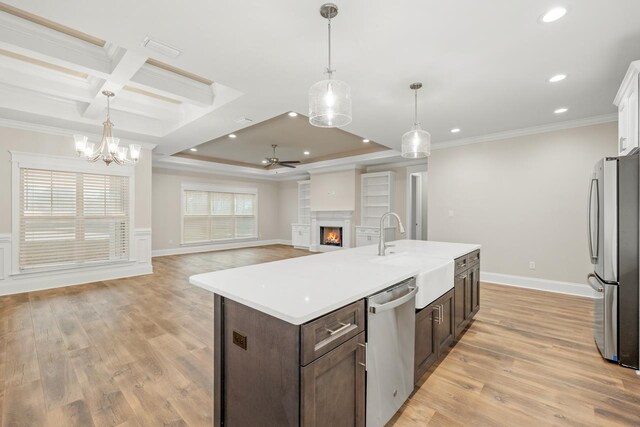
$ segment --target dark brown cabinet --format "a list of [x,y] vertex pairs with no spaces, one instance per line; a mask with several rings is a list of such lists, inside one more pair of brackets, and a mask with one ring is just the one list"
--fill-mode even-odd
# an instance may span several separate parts
[[478,311],[480,307],[480,268],[478,264],[470,269],[470,287],[471,297],[470,299],[471,303],[470,312],[470,316],[475,315]]
[[301,369],[302,386],[301,391],[301,425],[313,427],[344,425],[345,426],[365,426],[365,336],[363,332]]
[[365,426],[366,382],[365,303],[361,300],[302,325],[294,325],[233,301],[215,295],[214,335],[217,349],[214,358],[215,390],[214,394],[215,426],[296,426],[311,427],[342,425]]
[[437,348],[438,346],[436,329],[438,324],[438,315],[434,303],[424,308],[416,313],[416,326],[415,353],[414,360],[415,366],[414,375],[416,384],[433,363],[437,360],[438,354]]
[[416,383],[438,359],[443,352],[453,343],[455,330],[454,319],[454,291],[451,290],[426,307],[420,310],[416,314],[415,366],[414,376]]
[[480,251],[476,250],[455,260],[454,295],[454,304],[455,334],[456,340],[468,325],[471,320],[478,311],[480,307]]

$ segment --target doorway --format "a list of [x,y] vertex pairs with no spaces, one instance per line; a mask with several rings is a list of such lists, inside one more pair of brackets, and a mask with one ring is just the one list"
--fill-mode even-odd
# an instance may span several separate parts
[[407,168],[407,238],[417,240],[427,240],[427,225],[426,192],[426,184],[427,174],[423,166],[418,168]]

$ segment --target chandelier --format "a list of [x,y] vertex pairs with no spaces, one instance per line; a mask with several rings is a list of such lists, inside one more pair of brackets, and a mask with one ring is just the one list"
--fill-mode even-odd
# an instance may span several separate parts
[[107,166],[113,162],[119,165],[128,164],[137,164],[140,158],[141,146],[138,144],[129,144],[129,147],[120,146],[120,139],[113,137],[112,132],[113,124],[110,120],[110,98],[116,95],[112,92],[103,90],[102,94],[107,97],[107,115],[106,120],[103,124],[103,134],[99,147],[95,149],[95,143],[88,143],[88,138],[83,135],[74,135],[75,147],[77,156],[85,159],[91,162],[95,162],[99,160],[103,160]]
[[309,90],[309,122],[313,125],[319,127],[340,127],[349,124],[352,120],[352,103],[350,91],[350,87],[344,82],[339,80],[333,79],[333,73],[336,71],[331,68],[331,19],[338,15],[338,9],[336,5],[332,3],[327,3],[321,6],[320,11],[321,16],[328,20],[328,66],[326,70],[328,78],[315,83]]
[[410,89],[415,91],[414,118],[414,124],[411,130],[405,133],[402,137],[402,144],[401,148],[402,152],[402,157],[407,158],[424,158],[430,156],[430,135],[427,131],[423,130],[418,120],[417,94],[418,90],[422,87],[422,83],[414,83],[410,85]]

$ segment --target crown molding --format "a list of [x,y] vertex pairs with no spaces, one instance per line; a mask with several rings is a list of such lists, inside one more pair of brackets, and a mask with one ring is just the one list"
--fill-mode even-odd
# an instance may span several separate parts
[[[72,138],[74,134],[81,134],[93,139],[100,141],[103,135],[76,130],[60,128],[56,127],[21,121],[0,118],[0,127],[3,127],[31,131],[48,134]],[[156,144],[134,140],[124,138],[120,138],[122,143],[131,144],[139,144],[143,149],[152,150],[157,146]],[[70,143],[73,143],[72,139]]]
[[478,143],[494,141],[525,136],[561,130],[606,123],[617,121],[618,117],[617,113],[610,114],[550,124],[531,127],[507,131],[490,134],[476,137],[472,137],[437,143],[432,144],[432,150],[444,149]]

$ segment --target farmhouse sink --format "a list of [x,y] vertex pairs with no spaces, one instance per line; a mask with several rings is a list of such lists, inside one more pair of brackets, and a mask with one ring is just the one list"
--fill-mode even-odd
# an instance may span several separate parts
[[405,267],[414,267],[419,270],[416,280],[418,291],[416,295],[416,308],[421,309],[428,305],[439,297],[453,288],[454,284],[454,262],[452,259],[436,258],[430,257],[416,252],[401,252],[371,259],[370,262],[386,265]]

